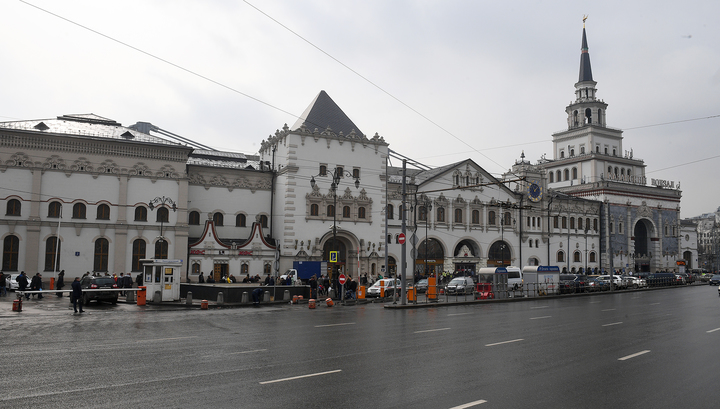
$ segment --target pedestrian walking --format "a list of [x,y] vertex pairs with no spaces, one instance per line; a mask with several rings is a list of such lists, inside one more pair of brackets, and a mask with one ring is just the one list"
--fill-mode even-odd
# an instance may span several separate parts
[[[28,285],[29,283],[26,275],[24,271],[21,271],[20,276],[17,277],[16,281],[18,285],[18,290],[22,292],[27,290]],[[26,300],[29,300],[30,296],[29,294],[25,294]]]
[[[124,288],[125,284],[124,273],[121,272],[119,277],[117,276],[115,276],[116,284],[118,289]],[[120,290],[119,295],[124,296],[125,296],[125,292]]]
[[[130,273],[129,273],[125,275],[124,280],[124,288],[133,288],[133,281],[132,277]],[[127,291],[126,294],[127,296]]]
[[76,277],[71,285],[72,291],[72,296],[71,294],[73,304],[74,312],[77,313],[78,311],[78,301],[80,309],[79,312],[82,313],[84,312],[82,306],[82,289],[80,279],[79,277]]
[[205,283],[204,272],[201,272],[198,278],[198,283]]
[[[36,273],[36,274],[32,279],[30,285],[30,290],[33,291],[41,291],[42,289],[42,277],[40,273]],[[37,294],[37,299],[41,299],[43,298],[42,294]]]
[[136,278],[136,282],[138,287],[142,286],[143,284],[143,278],[142,273],[139,273]]
[[[65,276],[64,270],[60,270],[62,271],[58,274],[58,279],[56,282],[56,289],[61,291],[64,286],[64,274]],[[57,297],[61,297],[63,296],[62,292],[58,292],[56,293]]]
[[0,296],[6,296],[7,294],[6,288],[7,282],[7,277],[1,270],[0,272]]

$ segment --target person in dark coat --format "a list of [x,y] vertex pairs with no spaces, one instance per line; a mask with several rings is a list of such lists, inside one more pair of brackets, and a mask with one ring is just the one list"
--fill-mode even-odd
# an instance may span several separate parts
[[71,295],[73,304],[74,312],[77,313],[78,311],[78,302],[80,309],[80,313],[84,312],[82,306],[82,289],[80,279],[79,277],[76,277],[71,285],[72,290],[73,290]]
[[138,286],[139,287],[143,285],[143,276],[141,272],[136,278],[136,282]]
[[5,275],[1,270],[0,273],[0,296],[6,296],[7,294],[6,288],[7,282],[7,275]]
[[[21,271],[20,276],[18,276],[16,280],[18,285],[18,290],[21,291],[25,291],[27,288],[29,283],[26,275],[24,271]],[[26,294],[26,299],[30,298],[29,294]]]
[[204,272],[201,272],[198,278],[198,283],[205,283]]
[[130,273],[128,273],[124,278],[124,287],[127,288],[133,288],[133,281],[132,277]]
[[[41,275],[40,273],[36,273],[36,274],[32,279],[30,285],[30,290],[33,291],[37,291],[42,289],[42,280]],[[42,294],[38,294],[38,299],[42,299],[43,298]]]
[[215,283],[215,281],[213,275],[209,274],[207,278],[206,283]]
[[[58,275],[58,279],[56,283],[56,289],[61,291],[64,286],[64,276],[65,274],[63,269]],[[63,297],[63,292],[59,292],[55,294],[59,297]]]
[[258,307],[262,297],[263,291],[261,288],[256,288],[252,293],[253,302],[253,306]]
[[[120,276],[115,276],[115,277],[117,288],[124,288],[125,286],[124,272],[123,274],[121,271]],[[124,296],[125,294],[125,292],[120,290],[119,295]]]

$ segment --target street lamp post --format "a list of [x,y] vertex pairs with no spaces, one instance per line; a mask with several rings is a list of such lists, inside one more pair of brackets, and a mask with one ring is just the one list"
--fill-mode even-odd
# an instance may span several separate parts
[[584,231],[585,235],[585,263],[584,274],[587,275],[588,265],[588,245],[587,236],[589,228],[586,224]]
[[[426,197],[424,208],[424,216],[426,235],[424,246],[424,262],[425,266],[424,270],[424,274],[428,276],[428,233],[429,215],[432,208],[432,205],[429,199]],[[437,275],[436,278],[437,281]]]
[[[337,205],[337,196],[336,191],[342,177],[345,176],[356,179],[354,183],[357,190],[358,187],[359,189],[360,181],[359,177],[355,177],[349,172],[340,170],[336,167],[332,175],[331,191],[333,192],[333,243],[332,245],[333,251],[337,251],[337,243],[336,239],[337,233],[336,223]],[[310,183],[313,188],[317,185],[314,176],[313,176]],[[331,279],[335,278],[336,272],[334,270]],[[316,176],[325,176],[325,174],[320,174]],[[341,294],[341,298],[344,299],[344,294]]]

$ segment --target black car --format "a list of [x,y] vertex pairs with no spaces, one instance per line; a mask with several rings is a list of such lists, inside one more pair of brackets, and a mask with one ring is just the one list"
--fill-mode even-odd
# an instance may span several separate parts
[[578,290],[575,279],[578,277],[574,274],[562,274],[559,276],[558,289],[560,294],[571,294],[577,292]]
[[[114,278],[110,276],[103,276],[99,277],[91,276],[85,276],[81,281],[81,286],[83,290],[88,289],[95,290],[97,289],[110,288],[114,289],[118,288]],[[118,291],[83,291],[83,298],[82,300],[85,305],[89,305],[90,301],[94,300],[98,302],[105,301],[111,302],[112,304],[116,304],[118,299]]]
[[720,285],[720,275],[718,274],[716,274],[712,276],[709,281],[709,285]]

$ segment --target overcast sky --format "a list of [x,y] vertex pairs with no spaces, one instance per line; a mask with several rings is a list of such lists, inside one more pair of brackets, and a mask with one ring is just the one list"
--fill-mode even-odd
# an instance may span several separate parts
[[[681,182],[683,218],[717,210],[720,205],[720,188],[716,174],[720,163],[720,95],[720,1],[499,1],[287,0],[242,1],[124,0],[120,1],[2,0],[0,7],[0,121],[44,119],[66,114],[95,113],[129,126],[141,120],[218,149],[256,154],[262,140],[285,124],[292,125],[320,90],[325,90],[368,137],[380,133],[394,150],[433,167],[470,158],[496,176],[509,168],[523,151],[533,163],[544,154],[552,158],[552,133],[567,129],[565,108],[574,98],[574,84],[578,79],[583,15],[589,15],[586,25],[592,67],[599,98],[608,103],[607,125],[625,130],[623,148],[646,162],[646,177]],[[359,74],[354,73],[318,48]]]

